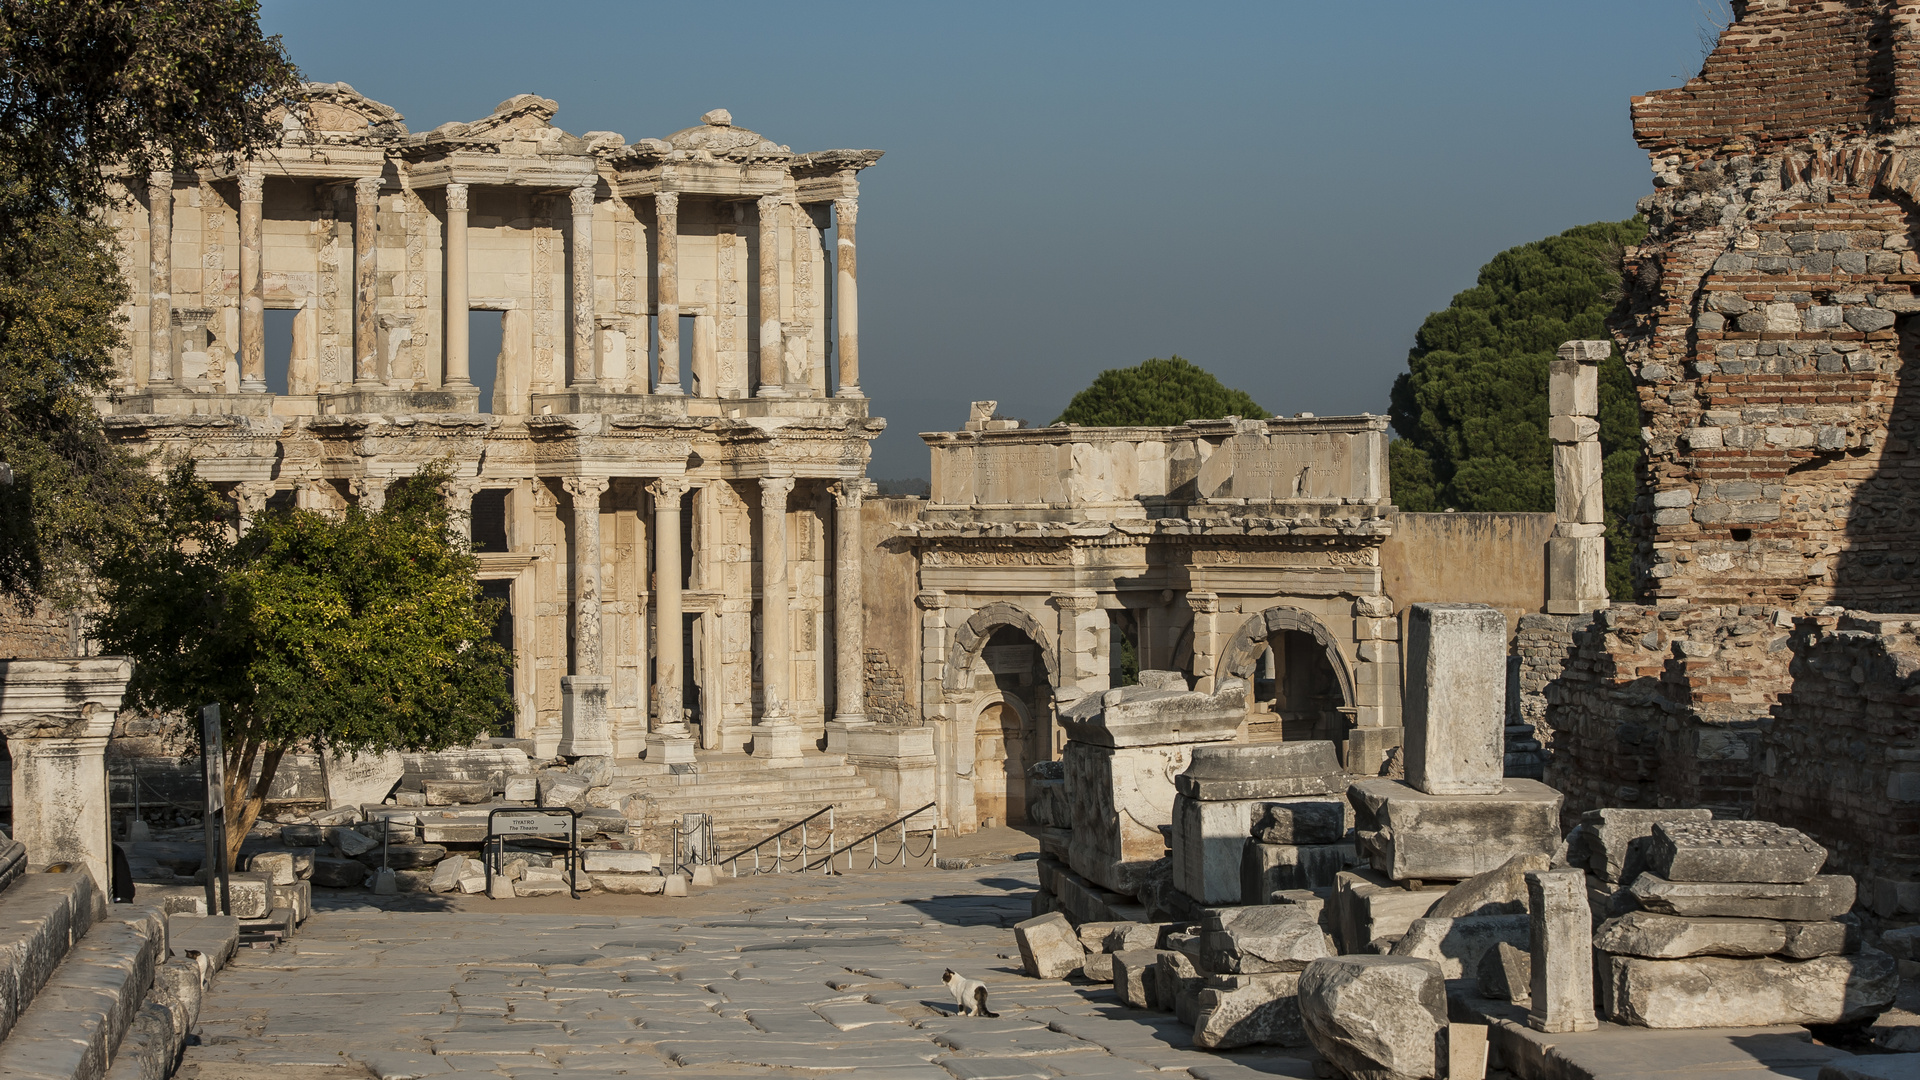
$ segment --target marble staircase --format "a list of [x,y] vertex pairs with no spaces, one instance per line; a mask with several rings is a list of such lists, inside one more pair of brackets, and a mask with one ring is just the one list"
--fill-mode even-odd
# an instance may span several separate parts
[[[847,761],[845,755],[807,750],[796,764],[776,765],[734,752],[698,751],[692,772],[675,773],[668,766],[625,760],[617,766],[613,786],[626,806],[631,796],[642,796],[646,807],[643,824],[651,830],[693,813],[712,814],[716,852],[724,857],[828,806],[833,806],[837,837],[842,844],[895,817],[891,806]],[[809,827],[810,840],[824,835],[825,819]]]

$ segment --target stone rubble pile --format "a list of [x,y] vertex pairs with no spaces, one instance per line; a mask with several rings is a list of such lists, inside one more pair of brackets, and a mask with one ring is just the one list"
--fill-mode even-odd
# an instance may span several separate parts
[[1644,847],[1644,865],[1627,889],[1639,909],[1606,920],[1595,934],[1602,1014],[1618,1023],[1659,1028],[1845,1023],[1877,1015],[1891,1004],[1898,987],[1898,961],[1884,952],[1860,949],[1859,924],[1847,916],[1856,898],[1852,877],[1819,874],[1828,852],[1798,831],[1762,821],[1654,821]]

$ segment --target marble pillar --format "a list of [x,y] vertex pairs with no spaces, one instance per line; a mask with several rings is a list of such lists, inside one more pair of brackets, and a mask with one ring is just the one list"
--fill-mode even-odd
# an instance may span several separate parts
[[684,712],[684,658],[681,549],[681,503],[690,486],[684,477],[662,477],[647,486],[654,505],[654,661],[655,667],[654,714],[647,742],[647,758],[652,763],[680,764],[693,760],[693,740]]
[[381,375],[378,352],[377,313],[378,283],[375,237],[378,200],[383,181],[380,176],[359,178],[355,182],[356,210],[354,229],[355,263],[354,340],[354,382],[356,386],[375,386],[380,382]]
[[800,759],[800,733],[790,714],[792,655],[790,633],[792,614],[789,604],[787,518],[788,497],[795,484],[793,476],[761,478],[761,568],[762,656],[762,716],[755,726],[753,756],[779,763]]
[[1594,1005],[1593,925],[1584,872],[1576,868],[1524,874],[1529,896],[1531,963],[1531,1001],[1527,1022],[1535,1030],[1551,1034],[1595,1030],[1599,1027]]
[[104,754],[127,683],[133,674],[133,661],[125,656],[53,660],[0,660],[0,733],[6,740],[11,762],[12,837],[26,846],[28,865],[36,869],[62,862],[91,873],[102,896],[110,895],[111,848],[109,786]]
[[568,757],[606,756],[613,753],[608,705],[611,683],[603,668],[600,600],[602,552],[600,522],[600,499],[610,486],[607,477],[567,477],[563,485],[572,498],[573,524],[571,563],[574,588],[574,640],[572,673],[562,679],[563,719],[559,754]]
[[758,287],[760,318],[758,358],[759,362],[759,385],[757,397],[785,396],[785,346],[780,307],[780,211],[783,199],[775,194],[758,198]]
[[[831,487],[836,504],[835,527],[836,547],[834,569],[835,593],[835,709],[833,723],[841,726],[868,723],[864,708],[864,636],[862,502],[872,484],[863,478],[840,481]],[[834,734],[829,731],[830,750]]]
[[593,245],[593,213],[595,198],[595,183],[588,183],[573,188],[570,194],[572,213],[571,247],[573,386],[597,387],[594,344],[595,324],[595,301]]
[[683,395],[680,377],[679,332],[679,297],[677,275],[678,248],[677,213],[678,193],[669,191],[656,194],[658,368],[656,394]]
[[239,217],[240,253],[239,307],[240,389],[243,393],[264,393],[267,389],[265,378],[265,336],[263,290],[263,175],[246,170],[237,177],[240,198]]
[[171,269],[171,230],[173,203],[173,174],[171,170],[153,170],[148,178],[149,222],[149,284],[150,304],[148,384],[166,386],[172,384],[175,377],[172,342]]
[[236,485],[230,494],[236,503],[238,511],[238,531],[242,536],[249,531],[253,522],[264,510],[267,502],[276,491],[276,485],[271,482],[241,482]]
[[357,506],[368,513],[379,513],[384,507],[387,486],[392,482],[390,477],[362,476],[349,479],[349,491],[355,497]]
[[445,385],[452,387],[470,386],[469,321],[468,207],[469,187],[462,183],[448,183],[445,190],[447,215],[445,245],[446,269],[445,275],[446,311],[445,342]]
[[836,229],[836,277],[835,281],[838,382],[837,396],[855,398],[864,397],[859,384],[857,269],[855,236],[858,206],[856,197],[844,197],[834,200]]

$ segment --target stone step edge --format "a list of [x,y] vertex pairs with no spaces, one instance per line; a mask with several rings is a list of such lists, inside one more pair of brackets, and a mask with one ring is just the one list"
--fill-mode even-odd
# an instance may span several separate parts
[[0,1080],[98,1080],[104,1076],[128,1029],[142,1007],[166,957],[165,917],[155,909],[145,909],[129,917],[111,918],[95,924],[71,950],[11,1030],[0,1056]]
[[0,895],[0,1041],[4,1039],[77,942],[106,914],[107,905],[90,874],[24,874]]

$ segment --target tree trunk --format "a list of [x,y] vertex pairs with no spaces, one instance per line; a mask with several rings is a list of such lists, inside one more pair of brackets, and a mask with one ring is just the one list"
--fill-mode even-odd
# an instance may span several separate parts
[[[257,820],[280,763],[286,751],[280,746],[261,751],[257,744],[248,743],[239,769],[227,778],[226,839],[228,864],[237,867],[242,846],[252,826]],[[261,764],[258,782],[249,783],[252,761],[258,751]]]

